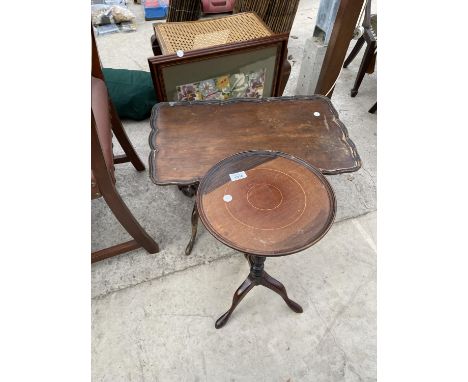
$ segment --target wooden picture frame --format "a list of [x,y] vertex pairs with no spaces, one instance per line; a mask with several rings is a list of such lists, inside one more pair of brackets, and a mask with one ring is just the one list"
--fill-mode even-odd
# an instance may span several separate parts
[[287,60],[287,46],[289,35],[286,33],[252,40],[222,45],[190,51],[184,53],[150,57],[148,61],[157,97],[159,102],[165,102],[180,101],[181,86],[212,80],[224,76],[264,73],[261,97],[274,97],[281,96],[284,86],[283,69]]

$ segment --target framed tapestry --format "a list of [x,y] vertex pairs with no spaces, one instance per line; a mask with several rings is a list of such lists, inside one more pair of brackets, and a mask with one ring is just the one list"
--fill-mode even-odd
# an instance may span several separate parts
[[176,54],[151,57],[148,61],[157,97],[160,102],[169,101],[221,100],[233,98],[257,98],[281,96],[281,80],[283,63],[286,59],[287,50],[288,34],[281,34],[252,40],[227,44],[185,52],[180,51]]

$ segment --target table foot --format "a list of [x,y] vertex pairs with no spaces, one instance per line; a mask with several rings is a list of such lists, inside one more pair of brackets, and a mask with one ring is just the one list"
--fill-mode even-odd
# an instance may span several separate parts
[[265,257],[245,254],[245,256],[250,265],[250,273],[247,278],[234,294],[232,304],[229,310],[218,319],[215,324],[216,330],[222,327],[226,324],[235,308],[250,290],[257,285],[262,285],[266,287],[280,295],[286,303],[290,309],[297,313],[303,313],[303,308],[298,304],[289,298],[287,294],[286,289],[282,283],[272,277],[264,271],[264,267]]
[[303,313],[303,308],[298,304],[294,301],[289,298],[287,294],[286,289],[282,283],[272,277],[266,272],[264,270],[261,280],[261,285],[266,287],[280,295],[286,303],[294,312],[299,313]]
[[218,329],[224,326],[228,320],[232,313],[236,307],[249,291],[256,285],[254,281],[250,279],[250,275],[242,284],[237,290],[234,294],[232,304],[229,310],[225,313],[217,320],[215,324],[215,328]]
[[185,255],[190,255],[196,238],[198,223],[199,216],[198,213],[197,204],[195,201],[194,206],[192,212],[191,219],[192,231],[190,240],[185,250]]

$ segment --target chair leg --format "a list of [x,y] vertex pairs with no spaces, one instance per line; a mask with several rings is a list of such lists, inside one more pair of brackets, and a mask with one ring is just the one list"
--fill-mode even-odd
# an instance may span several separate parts
[[361,36],[356,42],[354,47],[347,58],[346,59],[343,65],[343,68],[347,68],[347,67],[354,59],[357,55],[361,49],[365,41],[364,37]]
[[280,76],[277,93],[276,96],[280,97],[283,93],[289,79],[291,71],[291,65],[288,60],[287,57],[288,57],[288,53],[287,48],[284,56],[284,60],[281,66]]
[[368,112],[373,114],[374,113],[377,111],[377,102],[375,102],[375,103],[368,111]]
[[371,74],[374,73],[375,69],[376,60],[377,54],[375,50],[371,61],[370,62],[368,67],[366,71],[367,74]]
[[[110,106],[112,123],[112,129],[114,134],[128,159],[133,165],[137,171],[144,171],[145,167],[143,163],[136,152],[127,135],[120,120],[113,104],[109,102]],[[121,160],[117,163],[125,162]]]
[[117,219],[126,230],[135,240],[138,244],[151,254],[159,252],[158,244],[152,239],[138,222],[133,215],[117,191],[114,185],[113,185],[111,190],[106,191],[102,190],[101,191],[104,198],[109,207]]
[[376,41],[369,41],[365,52],[355,81],[354,86],[351,90],[351,97],[355,97],[357,95],[360,85],[369,66],[373,59],[376,46]]
[[97,251],[93,252],[91,255],[91,263],[93,263],[115,256],[137,249],[141,247],[135,240],[132,240],[127,242],[119,244]]

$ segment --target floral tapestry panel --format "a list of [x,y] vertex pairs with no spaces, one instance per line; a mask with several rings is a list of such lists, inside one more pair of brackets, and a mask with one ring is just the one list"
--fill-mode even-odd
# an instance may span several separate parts
[[223,100],[231,98],[261,98],[263,94],[265,79],[266,68],[257,71],[245,73],[238,73],[229,75],[225,75],[214,78],[188,84],[180,85],[176,87],[178,101],[213,100]]

